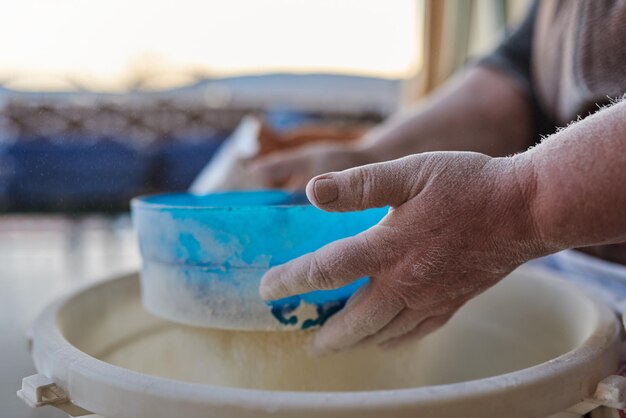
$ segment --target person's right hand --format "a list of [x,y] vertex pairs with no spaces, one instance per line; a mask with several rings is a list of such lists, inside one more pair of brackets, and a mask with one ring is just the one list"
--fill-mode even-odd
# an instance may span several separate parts
[[334,143],[317,143],[274,153],[248,162],[246,168],[251,176],[261,180],[267,187],[276,188],[303,189],[311,178],[317,175],[332,171],[338,171],[365,164],[369,162],[364,153],[352,144]]
[[353,296],[342,310],[328,320],[315,336],[313,344],[317,352],[337,351],[365,343],[393,345],[408,338],[419,338],[443,325],[464,303],[496,283],[523,262],[553,251],[544,241],[537,228],[531,207],[534,200],[533,166],[518,158],[492,158],[482,154],[465,152],[437,152],[419,154],[388,162],[368,165],[316,177],[308,184],[307,195],[312,204],[323,210],[337,212],[353,211],[390,205],[389,214],[373,227],[357,235],[337,241],[268,271],[261,281],[260,292],[263,298],[272,300],[312,291],[338,288],[367,275],[371,280]]

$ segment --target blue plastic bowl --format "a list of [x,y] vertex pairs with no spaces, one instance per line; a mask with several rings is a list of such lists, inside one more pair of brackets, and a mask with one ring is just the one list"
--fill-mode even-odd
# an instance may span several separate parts
[[327,213],[307,203],[305,195],[276,191],[222,193],[199,196],[188,194],[169,194],[135,198],[131,204],[133,221],[138,234],[142,260],[142,296],[145,307],[153,313],[171,320],[192,325],[216,328],[258,330],[305,329],[322,324],[331,315],[341,309],[350,295],[368,279],[361,279],[343,288],[327,291],[318,291],[270,302],[263,301],[258,294],[259,280],[268,269],[315,250],[333,241],[354,235],[376,224],[387,212],[386,208],[347,213]]

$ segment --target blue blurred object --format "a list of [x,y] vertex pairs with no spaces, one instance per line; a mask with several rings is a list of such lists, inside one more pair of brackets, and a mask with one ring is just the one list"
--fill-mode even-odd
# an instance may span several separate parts
[[148,170],[148,161],[140,151],[134,148],[113,140],[92,140],[82,138],[57,142],[45,139],[23,139],[10,143],[0,144],[0,152],[4,163],[10,167],[0,178],[4,183],[0,190],[4,189],[5,206],[20,209],[73,209],[123,206],[128,199],[139,192],[146,179]]
[[157,147],[155,158],[158,163],[160,170],[160,176],[159,188],[163,190],[178,191],[186,190],[200,172],[211,159],[225,139],[225,135],[217,135],[201,141],[189,141],[177,139],[172,139]]
[[307,123],[315,122],[316,118],[306,113],[285,109],[276,108],[268,110],[265,114],[265,119],[271,128],[279,132],[287,131],[287,130],[295,128]]
[[145,307],[157,315],[182,323],[207,327],[258,330],[304,329],[321,324],[344,305],[348,297],[368,279],[363,279],[337,290],[313,292],[267,303],[258,296],[258,288],[261,277],[270,268],[315,250],[333,241],[357,234],[376,224],[387,212],[387,208],[345,213],[328,213],[302,202],[306,200],[303,194],[278,191],[221,193],[199,196],[188,194],[159,195],[134,199],[131,206],[133,219],[138,235],[142,259],[142,295]]

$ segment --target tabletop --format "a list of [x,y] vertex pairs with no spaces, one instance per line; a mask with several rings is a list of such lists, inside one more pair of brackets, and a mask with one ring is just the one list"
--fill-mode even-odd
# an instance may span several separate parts
[[36,372],[29,353],[28,344],[29,329],[37,315],[47,303],[75,287],[88,282],[133,271],[139,268],[138,250],[128,215],[103,216],[95,215],[68,216],[16,215],[0,215],[0,418],[59,418],[68,416],[51,407],[30,408],[16,396],[16,392],[21,386],[21,379]]

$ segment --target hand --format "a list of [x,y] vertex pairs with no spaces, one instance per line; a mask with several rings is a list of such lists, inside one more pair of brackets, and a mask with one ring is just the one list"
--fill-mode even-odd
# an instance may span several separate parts
[[515,158],[491,158],[483,154],[464,152],[434,152],[415,155],[392,161],[364,166],[316,177],[307,185],[307,196],[314,205],[326,211],[352,211],[391,205],[389,213],[379,224],[356,236],[335,242],[267,272],[261,281],[260,294],[267,299],[276,299],[315,290],[336,288],[367,275],[371,280],[353,296],[342,310],[328,320],[315,336],[312,347],[319,352],[342,350],[360,344],[374,343],[390,346],[406,339],[422,337],[445,324],[464,303],[496,283],[523,262],[549,252],[539,237],[529,208],[533,194],[532,167],[520,164]]
[[312,177],[330,171],[342,170],[366,163],[363,154],[352,145],[337,143],[317,143],[274,153],[267,156],[249,162],[246,168],[250,171],[251,175],[261,179],[268,187],[279,188],[302,189]]

